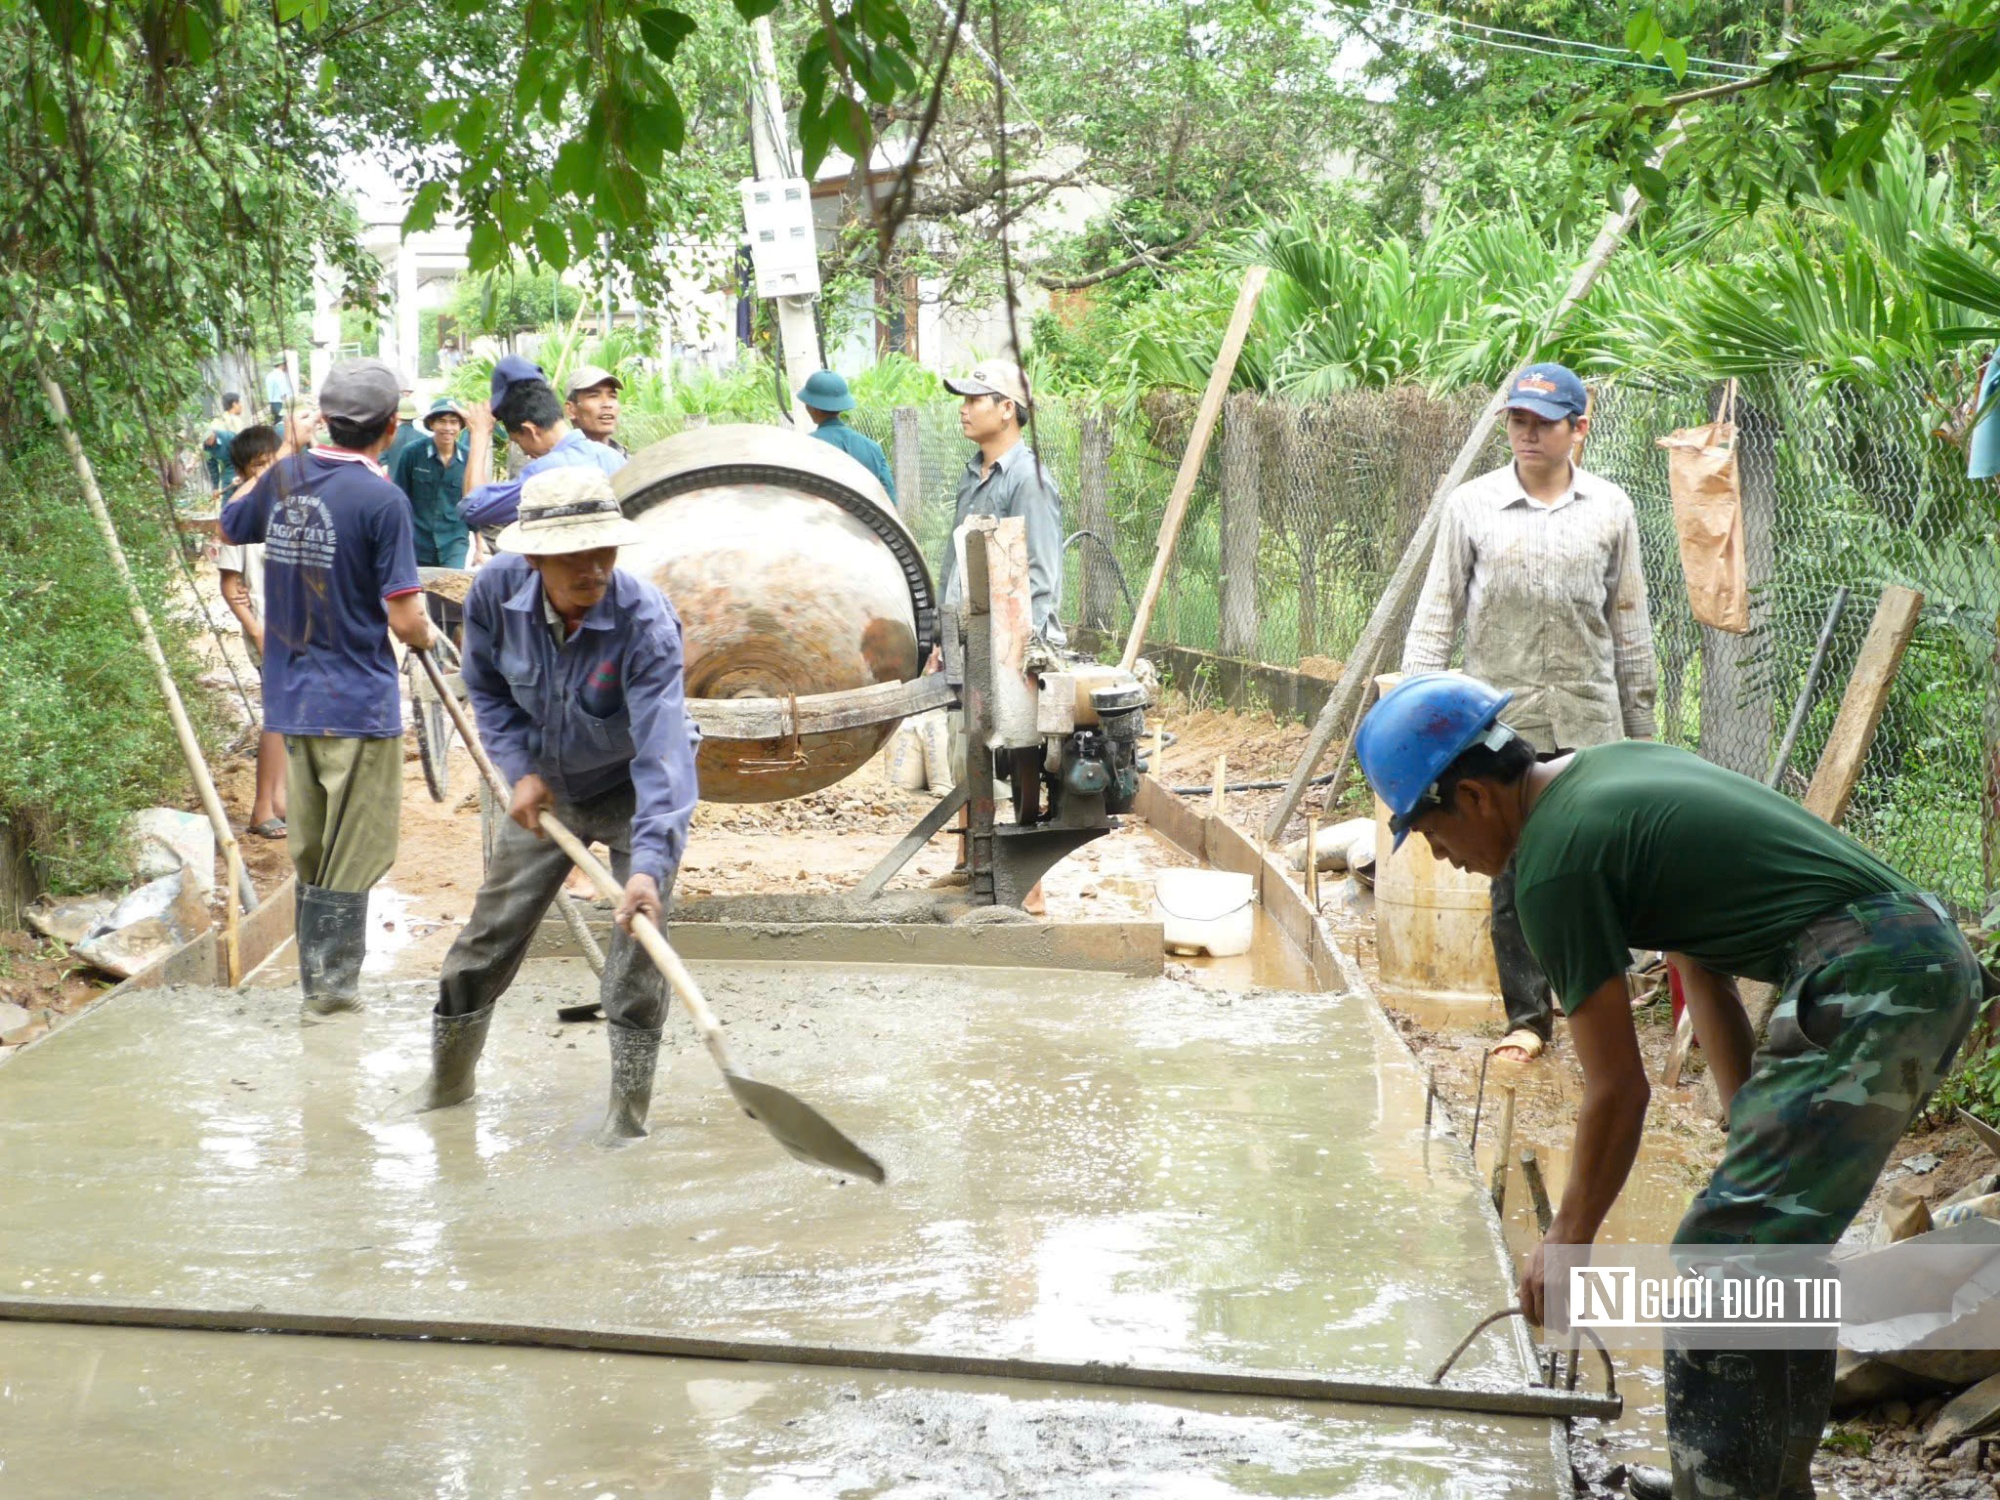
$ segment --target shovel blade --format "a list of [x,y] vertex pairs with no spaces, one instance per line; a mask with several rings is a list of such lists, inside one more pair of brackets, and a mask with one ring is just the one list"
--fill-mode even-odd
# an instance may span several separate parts
[[765,1126],[784,1149],[802,1161],[866,1179],[878,1185],[886,1180],[882,1165],[811,1106],[780,1088],[731,1072],[725,1072],[726,1084],[747,1115]]

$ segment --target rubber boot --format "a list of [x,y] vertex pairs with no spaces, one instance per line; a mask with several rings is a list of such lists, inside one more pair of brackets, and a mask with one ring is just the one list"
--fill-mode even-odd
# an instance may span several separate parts
[[359,994],[360,972],[365,951],[368,893],[337,891],[302,884],[298,888],[296,933],[305,1015],[317,1017],[362,1010]]
[[621,1145],[647,1136],[646,1125],[662,1033],[660,1028],[646,1029],[613,1024],[607,1026],[611,1066],[610,1097],[607,1115],[596,1139],[605,1146]]
[[491,1002],[482,1009],[465,1014],[447,1015],[439,1008],[433,1008],[431,1075],[425,1084],[399,1101],[403,1113],[414,1114],[450,1107],[471,1098],[475,1090],[475,1067],[483,1051],[495,1006]]

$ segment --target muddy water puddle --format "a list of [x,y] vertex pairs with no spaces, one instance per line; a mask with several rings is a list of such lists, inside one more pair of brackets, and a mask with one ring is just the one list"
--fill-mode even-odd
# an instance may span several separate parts
[[[691,1033],[675,1018],[655,1095],[653,1138],[618,1154],[587,1143],[606,1087],[603,1027],[553,1025],[546,1005],[589,987],[580,962],[533,962],[501,1008],[473,1104],[411,1121],[389,1107],[424,1072],[428,983],[375,987],[370,1011],[348,1024],[300,1029],[289,990],[163,992],[110,1005],[9,1065],[0,1087],[0,1219],[0,1285],[32,1295],[538,1321],[1071,1359],[1318,1369],[1372,1378],[1421,1379],[1474,1316],[1508,1292],[1467,1174],[1423,1141],[1423,1089],[1400,1046],[1365,999],[1068,974],[755,965],[702,966],[703,981],[750,1070],[809,1098],[888,1163],[888,1188],[840,1182],[799,1168],[729,1105]],[[377,1423],[425,1474],[472,1472],[529,1441],[562,1449],[553,1427],[482,1428],[574,1386],[578,1429],[637,1462],[730,1476],[728,1484],[659,1479],[637,1494],[1243,1493],[1546,1494],[1551,1464],[1547,1423],[960,1391],[945,1397],[947,1442],[933,1455],[917,1381],[812,1379],[769,1408],[745,1405],[741,1462],[673,1396],[592,1399],[592,1375],[486,1376],[531,1360],[459,1350],[453,1372],[426,1373],[427,1348],[380,1388],[353,1350],[300,1352],[317,1377],[228,1365],[307,1341],[258,1340],[217,1367],[249,1389],[297,1387],[311,1426]],[[75,1330],[55,1384],[32,1387],[63,1411],[104,1374]],[[192,1412],[209,1411],[208,1363],[161,1352],[161,1380]],[[1498,1339],[1473,1354],[1469,1381],[1518,1384],[1517,1354]],[[0,1328],[0,1387],[30,1364],[19,1329]],[[647,1362],[632,1391],[719,1377]],[[437,1434],[421,1392],[467,1407]],[[1283,971],[1269,942],[1243,960],[1252,974]],[[426,1493],[510,1493],[466,1479]],[[581,1438],[547,1472],[576,1474]],[[116,1441],[137,1441],[144,1424],[127,1410]],[[278,1423],[277,1396],[250,1421]],[[1007,1489],[1012,1463],[1034,1481]]]

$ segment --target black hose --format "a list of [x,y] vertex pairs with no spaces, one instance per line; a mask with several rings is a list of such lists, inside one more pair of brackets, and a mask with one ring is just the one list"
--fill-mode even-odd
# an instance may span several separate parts
[[1086,529],[1079,529],[1064,540],[1062,550],[1064,554],[1080,539],[1087,538],[1097,544],[1110,562],[1121,591],[1129,617],[1136,619],[1136,607],[1125,576],[1114,550],[1103,538],[1093,531]]
[[[1269,780],[1227,784],[1222,789],[1227,793],[1284,789],[1291,784],[1287,781]],[[1177,786],[1165,788],[1170,792],[1181,795],[1208,795],[1214,791],[1212,784],[1197,786]],[[1328,773],[1306,782],[1307,787],[1323,786],[1332,782],[1336,773]]]

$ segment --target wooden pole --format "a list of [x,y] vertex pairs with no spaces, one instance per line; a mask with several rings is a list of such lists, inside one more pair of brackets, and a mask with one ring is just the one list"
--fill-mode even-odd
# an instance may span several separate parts
[[1905,651],[1917,625],[1925,596],[1908,588],[1893,586],[1885,589],[1847,685],[1835,723],[1802,804],[1831,825],[1839,826],[1858,781]]
[[1307,900],[1315,912],[1319,911],[1318,890],[1318,866],[1317,835],[1320,827],[1317,809],[1308,811],[1306,823],[1306,858],[1304,866],[1304,889]]
[[[1400,631],[1418,597],[1428,567],[1444,503],[1467,477],[1499,421],[1515,371],[1499,387],[1471,431],[1441,482],[1370,618],[1293,771],[1288,785],[1264,827],[1266,839],[1277,841],[1292,816],[1306,786],[1335,737],[1358,720],[1366,681],[1377,657],[1386,655],[1391,636]],[[1609,217],[1530,349],[1531,353],[1543,346],[1589,291],[1642,209],[1642,196],[1635,187],[1627,190],[1620,209]],[[1651,160],[1656,170],[1679,132],[1671,131]]]
[[1226,755],[1218,755],[1214,768],[1210,808],[1210,816],[1219,820],[1225,819],[1226,811],[1226,783],[1227,761]]
[[254,888],[243,866],[234,834],[144,603],[140,595],[90,463],[71,422],[65,396],[57,383],[44,372],[38,376],[95,522],[126,593],[129,609],[157,678],[185,760],[217,840],[243,910],[252,910],[257,902]]
[[1137,609],[1120,666],[1130,672],[1137,660],[1174,551],[1181,526],[1260,294],[1269,275],[1268,268],[1256,265],[1248,270],[1198,412],[1162,522],[1153,567]]

